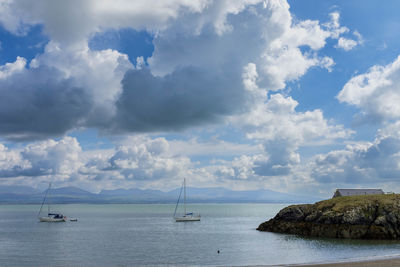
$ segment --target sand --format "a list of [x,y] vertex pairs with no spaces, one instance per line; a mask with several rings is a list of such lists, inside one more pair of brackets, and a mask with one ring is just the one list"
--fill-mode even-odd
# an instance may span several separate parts
[[288,266],[309,267],[345,267],[349,266],[354,267],[390,267],[395,266],[400,267],[400,258],[393,258],[389,259],[373,260],[368,261],[350,262],[334,263],[320,264],[300,265],[282,265],[284,266]]

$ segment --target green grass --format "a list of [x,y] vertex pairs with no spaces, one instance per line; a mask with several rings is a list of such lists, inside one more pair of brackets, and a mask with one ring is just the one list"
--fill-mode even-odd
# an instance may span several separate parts
[[399,205],[400,203],[400,194],[388,194],[386,195],[371,195],[349,196],[339,197],[326,200],[318,202],[315,204],[319,210],[331,209],[338,212],[348,210],[357,207],[369,205],[374,204],[378,204],[386,206]]

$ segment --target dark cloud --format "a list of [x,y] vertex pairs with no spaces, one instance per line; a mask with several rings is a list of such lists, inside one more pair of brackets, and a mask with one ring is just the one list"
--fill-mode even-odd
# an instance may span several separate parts
[[256,174],[262,176],[269,176],[288,175],[291,171],[292,165],[297,163],[296,159],[295,146],[293,143],[286,139],[279,139],[264,143],[264,148],[269,156],[267,160],[257,161],[254,162],[255,166],[253,169]]
[[[247,8],[237,14],[227,16],[227,30],[222,34],[217,34],[214,24],[205,22],[200,14],[193,14],[185,15],[178,21],[156,35],[153,40],[154,50],[152,57],[148,60],[149,68],[128,71],[122,81],[123,90],[116,104],[117,112],[112,129],[116,132],[134,132],[173,131],[219,121],[225,116],[240,113],[248,109],[252,94],[244,88],[242,77],[245,65],[260,61],[260,56],[269,42],[273,39],[276,30],[268,29],[268,34],[264,33],[268,18],[263,16],[271,12],[262,8],[257,11],[252,8]],[[203,25],[197,28],[196,24]],[[258,82],[262,80],[260,75]]]
[[[262,3],[254,4],[226,4],[216,1],[207,5],[203,12],[180,12],[179,19],[171,20],[152,36],[151,55],[144,64],[149,68],[128,70],[121,82],[122,75],[128,67],[127,58],[111,56],[111,51],[98,54],[75,50],[84,43],[74,41],[82,40],[100,29],[92,17],[82,16],[67,23],[58,24],[61,18],[74,11],[69,4],[60,5],[41,3],[42,8],[33,7],[29,1],[15,6],[27,13],[26,22],[43,22],[43,29],[52,39],[44,53],[36,58],[36,66],[53,65],[66,75],[74,76],[79,84],[70,79],[62,79],[57,70],[47,68],[27,69],[0,82],[0,136],[13,140],[36,139],[59,136],[80,126],[102,129],[108,134],[138,132],[173,131],[220,121],[225,117],[247,111],[255,94],[244,88],[242,76],[245,68],[251,64],[258,68],[252,82],[263,88],[274,90],[284,87],[286,81],[301,77],[311,65],[315,65],[318,60],[308,60],[309,56],[298,50],[298,46],[309,46],[313,49],[324,43],[325,38],[318,38],[317,43],[297,40],[309,33],[312,40],[314,27],[303,26],[289,27],[292,21],[288,10],[289,6],[272,4],[264,8]],[[76,14],[83,14],[91,8],[85,3]],[[54,10],[43,17],[43,10]],[[293,40],[289,42],[285,33],[289,33]],[[114,17],[118,22],[121,17]],[[84,25],[77,30],[77,25]]]
[[53,174],[55,173],[51,170],[42,168],[30,168],[26,169],[22,166],[13,166],[12,168],[8,169],[0,169],[0,178],[13,178],[23,176],[29,177],[33,177],[47,175]]
[[225,73],[212,73],[204,69],[192,67],[185,67],[163,77],[153,76],[148,69],[128,71],[122,81],[123,91],[117,103],[117,114],[114,123],[114,131],[141,131],[178,130],[186,127],[219,120],[222,116],[232,114],[245,108],[246,98],[241,79],[237,74],[229,75]]
[[111,133],[133,132],[168,131],[183,129],[187,127],[218,121],[224,116],[233,114],[244,110],[249,102],[250,94],[246,94],[240,75],[236,72],[218,72],[196,67],[187,67],[179,69],[163,77],[154,76],[148,69],[128,71],[122,81],[123,90],[116,104],[116,115],[110,120],[105,120],[105,115],[101,110],[95,112],[91,97],[85,89],[77,86],[73,79],[63,79],[59,71],[53,68],[40,67],[25,70],[0,81],[0,135],[8,139],[17,140],[24,140],[43,139],[56,136],[61,136],[70,130],[80,126],[89,126],[105,129]]
[[19,140],[42,139],[62,135],[67,131],[78,126],[80,121],[83,120],[91,108],[91,102],[89,97],[82,88],[75,86],[73,79],[64,79],[56,69],[45,67],[38,68],[27,69],[4,80],[0,80],[0,135],[10,139]]

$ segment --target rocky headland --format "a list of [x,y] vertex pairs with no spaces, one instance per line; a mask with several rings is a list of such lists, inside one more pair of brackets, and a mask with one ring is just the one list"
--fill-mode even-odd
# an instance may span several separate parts
[[283,209],[273,218],[259,225],[257,230],[264,231],[293,234],[304,236],[315,237],[345,238],[354,239],[400,239],[400,194],[390,194],[388,195],[376,195],[356,196],[340,197],[318,202],[314,204],[292,205]]

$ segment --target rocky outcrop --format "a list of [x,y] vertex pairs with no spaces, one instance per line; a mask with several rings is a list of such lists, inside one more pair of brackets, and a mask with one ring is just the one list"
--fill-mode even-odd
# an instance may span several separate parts
[[314,204],[298,205],[289,206],[283,209],[272,219],[261,224],[256,230],[300,235],[305,236],[341,238],[362,239],[400,239],[400,195],[381,195],[342,197],[318,202]]

